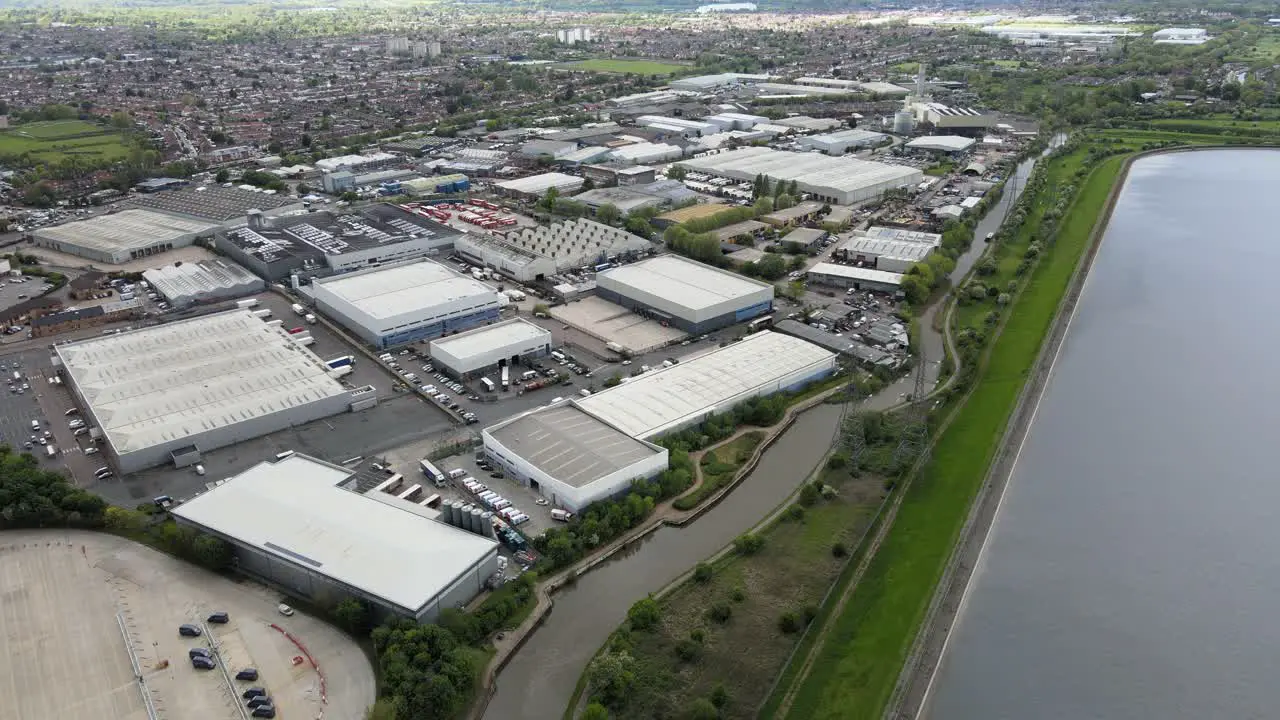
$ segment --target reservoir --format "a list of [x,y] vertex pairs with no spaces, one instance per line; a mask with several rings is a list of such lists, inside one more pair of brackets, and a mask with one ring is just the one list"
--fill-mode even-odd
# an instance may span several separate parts
[[936,676],[924,715],[934,720],[1017,720],[1274,718],[1280,625],[1274,617],[1280,590],[1280,478],[1275,470],[1276,429],[1280,426],[1280,301],[1274,274],[1280,266],[1280,244],[1271,213],[1280,194],[1280,151],[1241,149],[1179,153],[1145,158],[1134,163],[1026,439]]

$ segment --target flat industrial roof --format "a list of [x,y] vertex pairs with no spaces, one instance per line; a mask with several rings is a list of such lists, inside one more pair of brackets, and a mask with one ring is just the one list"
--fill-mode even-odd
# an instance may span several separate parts
[[261,463],[171,510],[175,515],[412,611],[417,611],[495,549],[494,541],[338,486],[352,476],[352,471],[299,454],[278,461]]
[[834,354],[809,342],[770,331],[763,331],[748,336],[741,341],[667,368],[653,370],[614,387],[574,401],[584,410],[635,437],[647,438],[689,420],[728,410],[736,399],[808,368],[816,368],[833,360]]
[[681,162],[690,170],[748,180],[760,174],[776,180],[795,181],[813,186],[832,188],[838,191],[850,192],[888,182],[904,181],[921,174],[916,168],[860,160],[846,156],[834,157],[819,153],[804,153],[776,150],[765,147],[750,147]]
[[545,338],[549,343],[551,334],[545,329],[520,318],[515,318],[509,321],[473,330],[431,342],[432,348],[438,348],[455,357],[472,357],[517,343],[530,342]]
[[973,138],[953,135],[934,135],[932,136],[924,136],[913,139],[906,144],[906,148],[954,152],[963,151],[973,146],[976,142]]
[[348,392],[339,382],[328,375],[330,369],[311,351],[294,343],[282,329],[268,325],[245,310],[234,310],[114,335],[58,345],[54,349],[118,455],[193,436]]
[[898,228],[883,226],[872,226],[861,232],[861,236],[910,242],[924,243],[934,246],[940,245],[942,238],[941,234],[912,230],[904,228]]
[[127,209],[114,214],[97,216],[93,218],[39,229],[33,233],[36,237],[109,252],[145,248],[186,236],[211,233],[219,226],[212,222],[179,218],[165,213],[142,209]]
[[461,299],[496,293],[493,288],[472,278],[457,273],[438,263],[428,260],[420,260],[399,265],[320,280],[316,284],[373,318],[383,319]]
[[815,265],[808,270],[809,274],[825,275],[886,284],[900,285],[903,278],[902,274],[868,268],[862,268],[831,263],[820,263]]
[[868,254],[917,262],[926,258],[934,249],[933,245],[919,242],[905,241],[859,236],[854,236],[840,245],[840,249],[850,254]]
[[139,195],[130,199],[128,206],[146,208],[195,217],[221,223],[244,216],[252,209],[267,211],[301,203],[300,199],[279,195],[272,195],[246,190],[211,185],[156,193]]
[[674,255],[663,255],[643,261],[611,269],[599,274],[596,278],[606,277],[611,281],[660,297],[667,298],[685,307],[696,310],[710,307],[730,299],[744,297],[766,288],[773,288],[770,284],[761,282]]
[[550,172],[537,175],[496,183],[497,187],[510,191],[531,194],[541,193],[553,187],[558,188],[568,188],[579,187],[585,183],[584,178],[557,172]]
[[572,487],[582,487],[632,465],[647,457],[661,453],[661,450],[634,438],[570,404],[537,409],[489,429],[489,434],[498,442],[540,470]]

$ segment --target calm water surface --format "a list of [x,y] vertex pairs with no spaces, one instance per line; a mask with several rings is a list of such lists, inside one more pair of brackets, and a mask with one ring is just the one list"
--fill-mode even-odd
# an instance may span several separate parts
[[938,720],[1018,720],[1276,718],[1280,713],[1280,476],[1276,457],[1280,386],[1280,236],[1274,214],[1280,203],[1280,151],[1218,150],[1153,157],[1135,162],[1104,240],[942,663],[925,716]]

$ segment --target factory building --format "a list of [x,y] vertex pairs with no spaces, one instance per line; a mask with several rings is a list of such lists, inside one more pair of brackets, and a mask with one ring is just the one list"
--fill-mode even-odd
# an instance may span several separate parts
[[906,149],[946,154],[958,154],[967,151],[976,144],[976,139],[953,135],[932,135],[915,138],[905,144]]
[[321,211],[285,217],[271,218],[254,213],[248,226],[215,234],[215,247],[269,282],[283,280],[294,274],[310,276],[345,272],[370,266],[430,256],[452,248],[454,241],[461,233],[445,225],[389,204],[378,204],[355,210],[340,212]]
[[924,243],[855,236],[843,242],[836,251],[837,255],[849,263],[862,263],[863,266],[893,273],[905,273],[912,266],[925,260],[935,247]]
[[638,142],[613,149],[608,157],[614,162],[626,164],[648,164],[679,160],[683,155],[684,151],[680,146],[664,143]]
[[850,149],[858,149],[876,147],[883,144],[888,140],[888,136],[881,133],[854,128],[835,132],[803,137],[798,139],[798,144],[805,148],[836,156],[842,155]]
[[334,319],[374,347],[383,348],[441,336],[498,320],[499,302],[497,292],[491,287],[433,261],[423,259],[315,280],[310,287],[317,305],[323,314]]
[[704,93],[745,86],[774,79],[771,75],[736,73],[735,72],[689,77],[671,81],[668,86],[671,90]]
[[916,168],[865,161],[847,157],[836,158],[820,154],[781,151],[763,147],[750,147],[710,156],[686,160],[681,164],[695,172],[749,183],[761,174],[775,182],[795,182],[800,191],[811,195],[814,200],[834,204],[846,205],[877,198],[889,190],[917,185],[923,178],[923,172]]
[[85,308],[45,314],[34,317],[31,321],[31,332],[33,337],[46,337],[58,334],[102,325],[113,322],[141,317],[143,310],[140,300],[134,299],[122,301],[109,302]]
[[631,259],[652,252],[653,244],[637,235],[590,220],[576,219],[555,225],[516,229],[499,237],[470,234],[459,236],[454,243],[456,252],[472,263],[486,267],[521,282],[533,282],[546,279],[559,272],[622,259]]
[[637,439],[650,440],[702,422],[714,415],[726,412],[748,399],[802,387],[834,372],[836,355],[809,342],[770,331],[753,333],[740,341],[666,368],[650,371],[616,386],[573,401],[585,412]]
[[312,352],[292,342],[288,333],[253,316],[248,310],[234,310],[53,347],[55,367],[59,366],[88,426],[100,429],[119,471],[124,474],[171,462],[180,467],[198,462],[202,453],[350,410],[354,395],[330,375],[331,369]]
[[735,130],[744,131],[750,130],[757,124],[770,122],[768,117],[732,112],[723,112],[703,118],[703,122],[715,124],[723,131],[731,131]]
[[602,298],[631,309],[635,312],[694,334],[706,332],[744,321],[768,312],[772,309],[774,288],[771,284],[755,280],[675,255],[663,255],[648,260],[607,270],[597,275],[597,292]]
[[544,197],[549,190],[554,188],[560,195],[568,195],[579,191],[585,182],[584,178],[557,172],[550,172],[518,179],[499,182],[494,185],[500,193],[512,197],[529,200],[536,200]]
[[131,209],[112,214],[38,229],[31,233],[36,245],[106,264],[117,265],[141,258],[153,256],[173,249],[190,246],[198,239],[212,237],[218,225],[212,222],[178,217],[145,209]]
[[942,239],[941,234],[884,226],[872,226],[864,230],[855,232],[856,235],[881,239],[911,242],[924,243],[934,247],[940,246]]
[[206,221],[227,229],[245,225],[251,212],[256,211],[266,217],[285,215],[306,211],[306,203],[299,199],[276,194],[272,191],[211,185],[164,192],[139,195],[130,199],[126,208],[138,208],[155,211],[195,221]]
[[523,319],[515,319],[432,341],[430,345],[430,356],[435,363],[459,377],[479,376],[488,370],[520,364],[529,359],[541,357],[549,353],[552,345],[552,336],[550,332]]
[[319,605],[329,605],[347,597],[363,600],[375,610],[375,621],[394,615],[424,622],[434,621],[445,608],[460,608],[479,594],[498,569],[496,540],[434,519],[435,512],[409,503],[383,502],[376,493],[361,494],[355,490],[358,479],[352,470],[297,454],[278,460],[260,463],[174,508],[171,512],[179,523],[223,539],[234,548],[238,570]]
[[315,167],[322,173],[330,173],[344,170],[354,173],[364,173],[383,168],[401,161],[399,156],[384,152],[378,152],[368,155],[347,155],[319,160],[315,163]]
[[653,477],[667,469],[669,455],[666,449],[635,438],[583,411],[572,402],[563,402],[552,406],[535,409],[484,430],[482,436],[486,456],[503,470],[508,477],[541,493],[557,506],[578,512],[590,504],[626,493],[636,479]]
[[144,271],[143,277],[159,295],[177,309],[200,303],[209,303],[241,297],[265,290],[265,282],[241,266],[227,259],[217,258],[210,260],[163,266],[159,268]]
[[948,106],[942,103],[926,102],[914,105],[916,117],[918,121],[932,124],[937,130],[982,131],[994,128],[998,120],[998,115],[991,112],[969,108]]
[[899,290],[903,275],[899,273],[869,268],[829,263],[818,263],[807,271],[808,280],[812,283],[844,288],[885,292],[893,293]]
[[720,132],[723,128],[716,123],[689,119],[650,115],[641,115],[634,120],[638,126],[651,128],[668,137],[673,136],[688,138],[695,138]]

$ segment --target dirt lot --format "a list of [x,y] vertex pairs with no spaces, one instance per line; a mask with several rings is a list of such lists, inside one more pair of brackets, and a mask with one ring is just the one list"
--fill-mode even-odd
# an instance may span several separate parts
[[[274,611],[279,595],[256,584],[233,582],[124,539],[97,533],[66,531],[18,531],[5,534],[0,549],[0,632],[7,652],[0,656],[0,682],[7,700],[0,704],[0,720],[60,717],[65,720],[146,719],[143,696],[131,665],[130,647],[158,717],[164,720],[211,720],[239,718],[240,686],[265,686],[284,718],[359,717],[375,698],[373,670],[361,649],[347,636],[319,621],[299,614],[287,619]],[[176,629],[181,623],[200,623],[215,609],[229,612],[231,623],[210,626],[203,638],[180,638]],[[213,647],[228,673],[192,669],[185,652],[193,647]],[[229,677],[243,667],[257,667],[261,676],[256,683],[238,683]],[[304,654],[282,630],[304,645],[318,667],[293,661]]]

